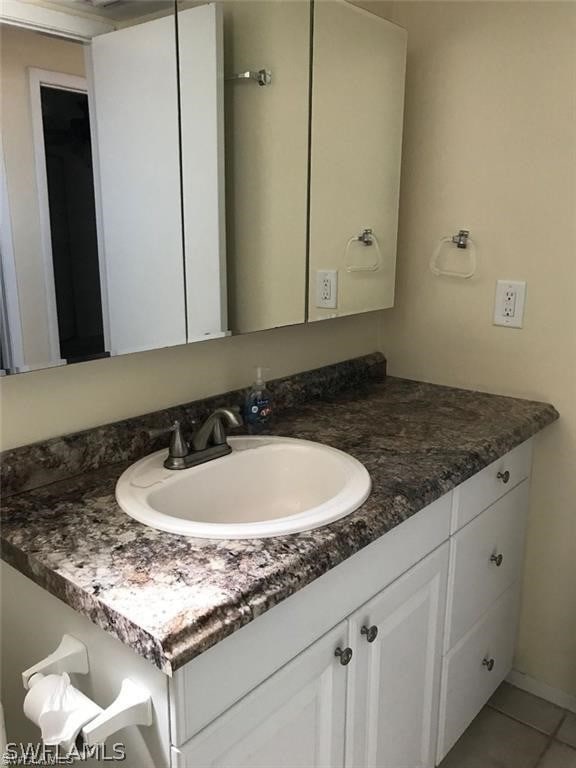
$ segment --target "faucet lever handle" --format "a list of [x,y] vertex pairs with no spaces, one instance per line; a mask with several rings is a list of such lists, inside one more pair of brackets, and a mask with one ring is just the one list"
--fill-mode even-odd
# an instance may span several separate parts
[[169,457],[174,458],[184,458],[188,453],[188,446],[183,434],[181,424],[179,420],[175,420],[171,428],[171,432],[172,432],[169,449]]

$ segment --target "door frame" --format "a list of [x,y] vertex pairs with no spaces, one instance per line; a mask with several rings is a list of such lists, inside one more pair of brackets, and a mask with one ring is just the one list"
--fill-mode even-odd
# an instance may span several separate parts
[[26,370],[25,365],[20,307],[10,208],[3,147],[0,142],[0,293],[1,332],[2,338],[3,362],[6,367],[1,373],[19,372]]
[[87,80],[83,77],[31,67],[28,69],[31,113],[36,181],[40,228],[42,272],[47,308],[47,325],[50,361],[50,365],[65,365],[67,360],[61,359],[52,247],[47,175],[41,99],[41,86],[88,94]]

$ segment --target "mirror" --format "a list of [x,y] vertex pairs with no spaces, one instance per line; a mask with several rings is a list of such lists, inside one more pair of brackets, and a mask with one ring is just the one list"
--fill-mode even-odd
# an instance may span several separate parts
[[316,2],[314,8],[313,79],[311,135],[309,289],[308,299],[309,320],[313,321],[392,307],[394,302],[395,273],[406,50],[406,32],[392,23],[348,3],[331,0]]
[[[100,357],[108,354],[105,348],[95,213],[95,203],[86,76],[82,46],[70,41],[53,38],[15,27],[1,26],[0,31],[2,118],[2,225],[3,325],[3,342],[9,328],[11,343],[2,345],[2,369],[19,371],[65,363],[66,359]],[[66,186],[75,193],[66,194]],[[48,210],[52,204],[53,220]]]
[[234,0],[224,3],[224,35],[226,75],[230,77],[251,70],[268,69],[273,80],[267,88],[243,80],[227,80],[225,91],[226,129],[227,241],[230,321],[232,332],[240,333],[306,322],[306,266],[310,39],[310,4],[302,0]]
[[[227,334],[224,209],[222,35],[221,15],[215,5],[204,5],[179,15],[181,34],[178,57],[174,2],[121,2],[108,9],[113,26],[78,18],[101,26],[88,45],[8,25],[1,25],[2,89],[3,222],[11,225],[2,242],[3,370],[15,372],[201,340]],[[82,2],[62,5],[68,11]]]
[[344,0],[234,0],[208,4],[191,0],[53,0],[49,3],[12,1],[12,14],[23,8],[18,19],[0,14],[2,82],[2,226],[0,230],[2,370],[10,373],[98,358],[386,308],[393,305],[406,39],[404,30]]

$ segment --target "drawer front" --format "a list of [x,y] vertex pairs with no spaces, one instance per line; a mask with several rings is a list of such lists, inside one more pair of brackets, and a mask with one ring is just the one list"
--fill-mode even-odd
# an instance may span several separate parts
[[452,537],[448,613],[445,649],[453,647],[510,585],[519,579],[523,562],[529,483],[525,480],[483,512],[464,528]]
[[452,526],[452,534],[468,523],[481,512],[522,481],[529,477],[531,465],[532,449],[532,440],[528,440],[457,487],[454,493],[454,504]]
[[519,600],[519,582],[510,587],[484,617],[473,628],[452,651],[445,656],[443,664],[438,749],[438,762],[442,759],[466,729],[511,669],[515,645]]

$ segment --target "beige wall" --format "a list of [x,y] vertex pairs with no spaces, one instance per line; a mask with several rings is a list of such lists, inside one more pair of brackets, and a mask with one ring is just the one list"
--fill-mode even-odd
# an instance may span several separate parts
[[0,26],[0,106],[2,118],[2,144],[4,153],[19,296],[25,362],[29,365],[45,363],[50,359],[47,325],[47,312],[41,255],[41,239],[32,129],[28,67],[84,76],[84,53],[81,45],[13,27]]
[[377,348],[378,314],[372,313],[356,317],[298,326],[85,363],[6,377],[0,380],[2,415],[1,445],[4,449],[110,422],[247,385],[254,379],[254,366],[263,365],[270,367],[270,379],[372,352]]
[[[393,20],[407,28],[409,45],[396,308],[382,315],[382,342],[393,374],[436,382],[552,401],[560,411],[561,420],[537,439],[521,626],[515,667],[549,685],[576,695],[576,108],[576,5],[572,3],[440,2],[395,2]],[[461,228],[469,228],[478,245],[478,276],[468,281],[433,277],[427,266],[437,240]],[[491,325],[496,278],[527,280],[528,287],[524,329],[514,330]]]

